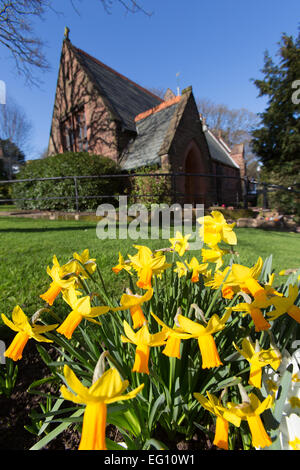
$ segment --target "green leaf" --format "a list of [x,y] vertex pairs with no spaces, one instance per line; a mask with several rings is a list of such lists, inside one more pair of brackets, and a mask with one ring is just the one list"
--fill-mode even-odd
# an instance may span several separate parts
[[273,418],[277,421],[278,425],[277,429],[271,433],[271,437],[274,443],[265,450],[280,450],[279,430],[280,424],[282,420],[284,406],[286,402],[288,393],[291,385],[293,366],[291,363],[286,369],[283,375],[278,389],[277,396],[273,413]]
[[122,451],[126,450],[126,448],[119,444],[115,442],[108,438],[106,438],[106,442],[107,450],[114,450],[119,451],[124,450]]
[[[28,450],[39,450],[43,449],[46,445],[54,439],[65,430],[69,427],[70,423],[69,421],[62,423],[54,429],[48,434]],[[81,408],[71,415],[71,419],[72,417],[76,418],[81,416],[84,412],[84,408]]]
[[136,437],[141,433],[141,429],[139,421],[133,410],[127,409],[124,405],[123,412],[121,406],[117,413],[112,413],[108,411],[107,422],[114,425],[118,428],[129,432]]
[[155,401],[151,409],[150,416],[149,414],[148,426],[149,430],[151,430],[153,425],[153,423],[155,416],[157,419],[157,411],[160,407],[165,401],[165,397],[164,395],[160,395]]
[[152,438],[146,441],[143,447],[146,449],[152,446],[156,449],[159,450],[169,450],[167,446],[159,440]]

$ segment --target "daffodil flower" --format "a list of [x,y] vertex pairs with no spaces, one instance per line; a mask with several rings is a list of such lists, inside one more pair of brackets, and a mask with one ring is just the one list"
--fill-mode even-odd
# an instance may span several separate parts
[[237,264],[234,264],[225,268],[223,272],[219,270],[216,271],[213,279],[206,283],[205,285],[217,289],[223,284],[222,289],[222,297],[231,299],[233,295],[241,291],[252,295],[256,299],[262,301],[267,301],[267,295],[264,288],[257,280],[263,265],[264,264],[260,256],[257,262],[252,268]]
[[272,370],[277,370],[280,365],[281,361],[281,354],[276,349],[271,347],[267,350],[260,349],[257,341],[255,346],[250,339],[244,338],[242,341],[242,349],[239,349],[235,343],[233,343],[235,348],[250,364],[250,375],[248,383],[253,386],[260,389],[261,387],[262,372],[262,368],[269,365],[274,369]]
[[20,360],[22,357],[23,351],[29,339],[33,338],[34,339],[39,342],[53,342],[42,335],[42,334],[54,329],[58,326],[57,324],[48,326],[33,324],[35,325],[31,325],[28,318],[23,311],[20,306],[16,306],[13,310],[12,315],[12,322],[3,314],[1,316],[3,321],[8,327],[17,332],[12,342],[4,354],[6,357],[10,358],[15,361]]
[[129,255],[131,262],[132,267],[137,271],[139,278],[137,282],[137,286],[143,289],[149,289],[152,287],[151,284],[152,276],[157,275],[161,273],[171,265],[166,262],[166,257],[160,253],[153,254],[149,248],[145,246],[135,246],[138,250],[137,254],[133,256]]
[[174,357],[180,359],[180,345],[182,339],[189,339],[193,337],[192,335],[184,332],[183,329],[177,326],[176,325],[172,328],[168,326],[157,316],[151,311],[151,314],[155,319],[159,325],[163,327],[163,330],[166,334],[166,343],[165,347],[162,352],[166,355],[170,357]]
[[274,296],[278,296],[282,297],[283,295],[283,294],[277,291],[276,290],[276,289],[272,287],[274,281],[275,275],[275,273],[269,274],[268,281],[265,285],[264,283],[264,288],[268,299],[272,299]]
[[222,291],[222,296],[225,298],[232,299],[235,293],[236,293],[240,290],[238,286],[228,286],[227,284],[227,280],[231,269],[230,265],[223,270],[224,271],[216,270],[213,276],[209,276],[205,282],[205,286],[210,287],[213,289],[218,289],[223,284],[221,291]]
[[270,301],[266,299],[261,300],[259,299],[253,301],[249,303],[246,302],[242,302],[232,307],[233,311],[243,312],[250,315],[254,323],[256,332],[268,330],[272,325],[267,321],[262,312],[262,309],[270,306]]
[[239,286],[241,290],[252,295],[255,299],[266,300],[266,293],[264,289],[257,280],[262,268],[263,264],[262,258],[259,256],[257,263],[251,268],[241,265],[237,264],[233,264],[231,268],[231,272],[226,280],[226,284],[230,286]]
[[182,257],[189,247],[188,241],[191,236],[191,234],[190,234],[183,236],[181,232],[177,231],[176,230],[176,234],[174,238],[170,238],[169,240],[171,244],[171,248],[178,253],[180,257]]
[[211,246],[215,246],[222,241],[223,241],[230,245],[237,245],[237,239],[236,234],[232,231],[236,223],[229,224],[228,225],[222,213],[218,211],[212,211],[211,215],[200,217],[197,221],[201,226],[199,230],[199,234],[201,238],[207,245]]
[[209,262],[217,264],[215,270],[219,270],[223,264],[223,257],[227,252],[227,251],[220,249],[217,245],[205,250],[204,247],[201,251],[202,259],[203,262]]
[[130,311],[134,329],[141,327],[147,321],[142,310],[141,305],[145,302],[149,301],[153,295],[153,288],[147,290],[147,292],[142,296],[137,294],[133,294],[129,291],[128,293],[122,295],[120,302],[121,307],[113,308],[112,311],[126,310],[128,309]]
[[131,267],[128,260],[127,263],[124,259],[124,258],[120,252],[119,253],[118,263],[116,266],[112,267],[112,271],[116,274],[119,274],[120,271],[124,270],[130,273],[131,269]]
[[88,274],[91,275],[95,272],[97,266],[96,263],[96,259],[90,258],[89,251],[90,250],[86,249],[80,254],[76,253],[73,253],[73,257],[74,259],[80,261],[76,263],[77,270],[76,268],[76,274],[81,276],[84,279],[89,277]]
[[204,408],[217,417],[216,422],[215,436],[214,439],[213,444],[220,448],[224,450],[228,450],[228,437],[229,423],[231,423],[238,427],[240,426],[241,419],[234,410],[232,412],[225,407],[220,399],[214,395],[206,391],[207,398],[203,395],[199,393],[193,393],[194,396]]
[[161,346],[165,344],[166,336],[166,332],[163,331],[155,334],[150,334],[150,333],[146,324],[136,332],[133,331],[128,323],[125,320],[123,323],[124,327],[124,331],[126,336],[121,335],[122,342],[128,342],[136,345],[135,361],[131,372],[136,372],[149,374],[148,362],[149,358],[150,351],[150,347]]
[[72,392],[64,384],[61,388],[61,393],[64,399],[80,404],[86,405],[84,413],[81,440],[79,446],[79,450],[107,450],[105,436],[107,409],[107,405],[118,401],[122,401],[134,398],[143,389],[143,384],[123,396],[123,393],[130,383],[126,380],[122,381],[121,377],[116,369],[112,368],[105,371],[99,379],[88,388],[83,385],[71,369],[65,365],[64,370],[65,379]]
[[272,304],[274,305],[275,309],[267,313],[270,320],[274,320],[286,313],[293,318],[296,322],[300,323],[300,308],[294,304],[298,296],[299,292],[297,285],[293,285],[289,284],[289,293],[287,297],[277,297],[277,296],[272,299]]
[[206,264],[200,264],[196,258],[194,256],[188,264],[189,269],[192,271],[191,282],[193,282],[194,283],[199,281],[199,274],[202,273],[202,274],[206,272],[208,266],[207,262]]
[[93,318],[99,316],[108,312],[111,307],[105,306],[91,307],[90,296],[78,298],[74,287],[72,287],[63,293],[63,298],[67,304],[71,307],[72,311],[68,315],[64,321],[57,330],[57,332],[65,336],[66,338],[71,339],[73,333],[76,328],[84,318],[88,320],[94,322]]
[[188,271],[189,271],[187,266],[186,263],[178,261],[176,261],[176,266],[177,266],[174,270],[178,275],[179,279],[180,278],[184,276],[187,275]]
[[54,254],[53,260],[53,264],[52,268],[47,267],[47,273],[52,279],[49,289],[43,294],[39,296],[49,304],[49,305],[53,305],[53,303],[56,298],[60,293],[62,291],[72,286],[75,282],[75,278],[71,274],[72,267],[66,265],[60,266],[56,256]]
[[217,332],[222,330],[231,313],[229,308],[220,320],[218,315],[214,314],[209,320],[206,327],[187,318],[181,315],[177,315],[176,319],[183,331],[192,335],[192,337],[197,338],[202,358],[202,368],[208,368],[217,367],[222,364],[216,346],[215,341],[212,335]]
[[251,433],[252,439],[252,445],[257,448],[264,448],[270,446],[272,443],[272,441],[266,432],[262,421],[260,416],[265,410],[270,408],[273,404],[273,397],[269,395],[261,402],[254,393],[250,393],[243,401],[241,404],[238,404],[230,402],[227,403],[227,408],[232,412],[236,414],[243,420],[247,421]]

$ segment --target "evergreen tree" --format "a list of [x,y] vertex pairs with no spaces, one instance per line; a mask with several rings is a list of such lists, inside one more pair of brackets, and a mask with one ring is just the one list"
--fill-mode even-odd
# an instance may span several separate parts
[[282,174],[284,172],[299,172],[300,166],[300,101],[298,98],[300,95],[296,88],[300,88],[300,29],[296,40],[291,36],[283,34],[279,43],[278,55],[279,59],[276,64],[266,51],[262,72],[265,78],[261,80],[254,80],[254,83],[259,90],[259,96],[263,96],[268,97],[266,110],[260,114],[261,124],[252,134],[253,138],[252,142],[253,150],[257,154],[266,170],[271,170]]

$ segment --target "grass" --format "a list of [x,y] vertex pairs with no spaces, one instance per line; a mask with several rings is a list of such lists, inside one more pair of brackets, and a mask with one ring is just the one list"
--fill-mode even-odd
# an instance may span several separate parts
[[0,203],[0,211],[4,211],[2,212],[16,210],[17,208],[16,206],[11,204],[12,205],[1,205]]
[[[43,306],[43,302],[38,296],[48,288],[50,279],[46,272],[47,265],[52,265],[52,258],[55,253],[61,264],[69,260],[75,251],[80,253],[87,247],[90,251],[91,257],[95,258],[101,270],[109,291],[117,293],[118,298],[121,294],[123,289],[129,285],[125,272],[115,276],[111,269],[118,261],[118,252],[121,251],[124,256],[136,253],[133,244],[144,244],[153,249],[169,246],[168,240],[101,240],[96,237],[96,222],[80,221],[56,221],[33,219],[1,217],[0,222],[0,313],[5,313],[9,315],[16,304],[21,305],[25,312],[30,315]],[[264,259],[273,253],[273,266],[276,272],[284,268],[300,268],[300,235],[295,233],[274,232],[248,228],[237,228],[236,232],[238,239],[239,262],[248,266],[254,265],[259,255]],[[199,252],[192,252],[196,257]]]

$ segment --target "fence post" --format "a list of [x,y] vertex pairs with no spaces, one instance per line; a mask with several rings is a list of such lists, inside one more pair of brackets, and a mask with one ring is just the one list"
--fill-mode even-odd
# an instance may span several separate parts
[[77,179],[75,175],[74,178],[74,182],[75,196],[76,208],[76,212],[79,212],[79,207],[78,194],[78,190]]

